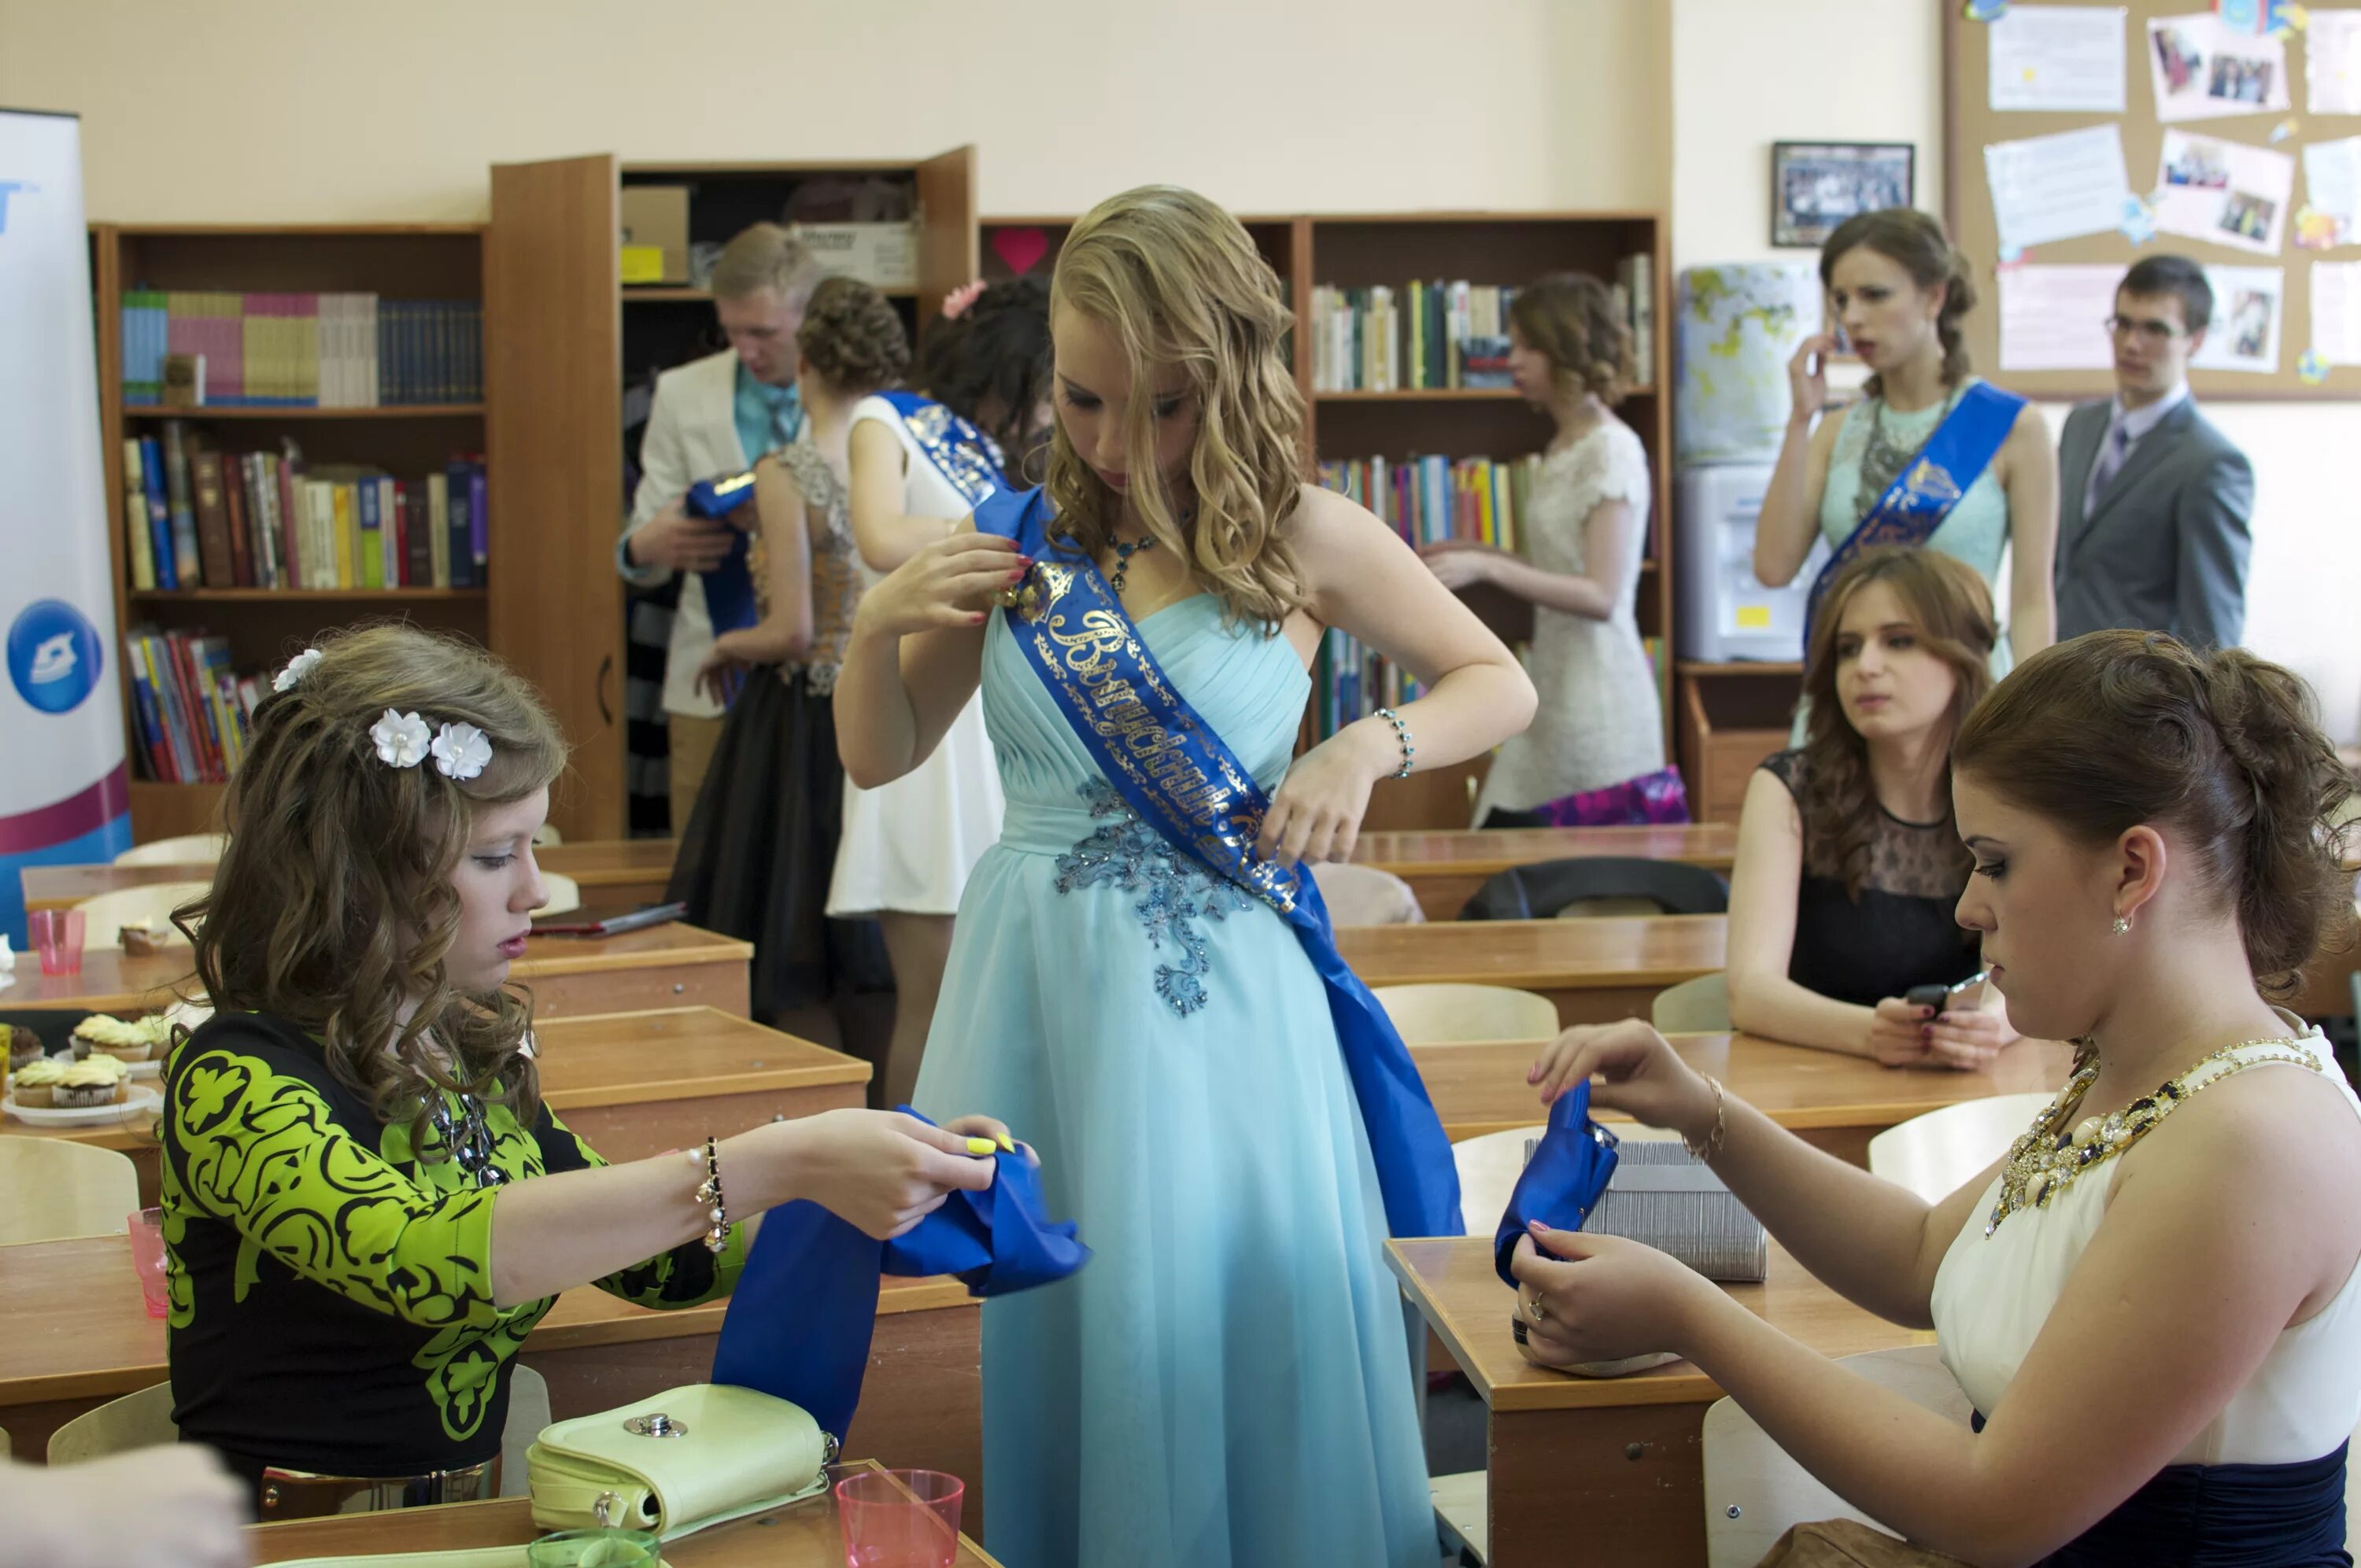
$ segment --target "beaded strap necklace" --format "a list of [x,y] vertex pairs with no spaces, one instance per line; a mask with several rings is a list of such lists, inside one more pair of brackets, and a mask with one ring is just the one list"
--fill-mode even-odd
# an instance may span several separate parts
[[[2300,1040],[2283,1036],[2239,1042],[2210,1053],[2150,1094],[2114,1113],[2070,1120],[2099,1073],[2095,1061],[2078,1068],[2063,1089],[2012,1146],[2004,1168],[1998,1198],[1983,1233],[1990,1238],[2007,1217],[2019,1209],[2046,1207],[2082,1175],[2130,1148],[2180,1105],[2215,1082],[2246,1068],[2271,1062],[2288,1062],[2323,1071],[2319,1057]],[[2241,1058],[2235,1053],[2261,1047],[2280,1047],[2268,1054]]]

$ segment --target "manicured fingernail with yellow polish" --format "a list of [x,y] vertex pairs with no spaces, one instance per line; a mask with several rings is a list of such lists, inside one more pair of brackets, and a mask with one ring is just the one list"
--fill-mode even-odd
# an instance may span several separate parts
[[1014,1154],[1016,1150],[1016,1146],[1014,1141],[1006,1135],[1002,1135],[998,1140],[997,1146],[1004,1152]]
[[988,1156],[994,1154],[998,1146],[993,1139],[981,1136],[971,1136],[966,1141],[967,1152],[974,1156]]

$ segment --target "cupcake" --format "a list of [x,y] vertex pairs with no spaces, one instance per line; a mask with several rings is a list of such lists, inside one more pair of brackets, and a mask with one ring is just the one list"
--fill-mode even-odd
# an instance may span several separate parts
[[41,1040],[34,1031],[24,1026],[0,1024],[0,1042],[5,1042],[8,1069],[13,1072],[45,1056],[45,1048]]
[[144,1061],[152,1057],[157,1037],[145,1020],[134,1022],[99,1014],[85,1018],[72,1032],[78,1058],[87,1060],[93,1050],[123,1062]]
[[48,1108],[52,1106],[54,1091],[68,1065],[62,1061],[44,1058],[36,1060],[17,1070],[12,1079],[11,1091],[19,1108]]
[[89,1108],[127,1102],[129,1088],[127,1071],[122,1062],[104,1054],[94,1054],[90,1059],[68,1065],[62,1069],[53,1091],[52,1104],[60,1109]]

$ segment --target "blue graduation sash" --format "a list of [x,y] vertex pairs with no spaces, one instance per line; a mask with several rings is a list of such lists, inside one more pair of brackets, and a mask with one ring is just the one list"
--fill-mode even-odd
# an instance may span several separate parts
[[894,408],[920,451],[972,509],[994,492],[1006,488],[1003,456],[996,444],[974,425],[942,404],[906,390],[877,394]]
[[1249,771],[1168,681],[1093,560],[1049,535],[1051,509],[1043,490],[995,494],[975,510],[977,531],[1011,539],[1038,564],[1008,614],[1007,628],[1110,784],[1137,817],[1173,846],[1272,909],[1292,928],[1324,985],[1341,1050],[1369,1140],[1390,1231],[1397,1237],[1460,1235],[1466,1232],[1451,1147],[1409,1052],[1375,997],[1341,959],[1317,885],[1307,873],[1257,858],[1253,848],[1269,804]]
[[1841,570],[1863,551],[1884,544],[1923,546],[1992,462],[2026,404],[2025,399],[1981,381],[1968,387],[1913,460],[1893,482],[1829,558],[1809,589],[1805,639],[1808,649],[1811,628],[1827,590]]
[[954,1190],[940,1207],[901,1237],[881,1243],[813,1201],[796,1201],[767,1212],[733,1290],[718,1345],[710,1380],[756,1389],[796,1404],[813,1416],[822,1431],[842,1440],[851,1424],[869,1358],[882,1277],[955,1276],[977,1297],[991,1297],[1054,1282],[1077,1271],[1090,1257],[1071,1222],[1047,1223],[1038,1170],[1021,1154],[997,1154],[994,1184],[982,1191]]

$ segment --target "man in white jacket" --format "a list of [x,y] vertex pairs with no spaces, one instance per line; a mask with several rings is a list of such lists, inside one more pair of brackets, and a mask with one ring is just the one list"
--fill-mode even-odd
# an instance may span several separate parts
[[730,524],[687,516],[680,502],[692,483],[741,472],[799,434],[804,418],[795,381],[799,359],[796,338],[809,295],[823,273],[807,248],[780,226],[763,222],[741,232],[723,250],[711,277],[716,313],[731,347],[668,371],[659,378],[642,449],[642,471],[629,526],[618,544],[617,569],[631,584],[653,587],[677,571],[684,575],[669,641],[663,698],[669,741],[669,789],[672,832],[684,831],[720,730],[723,709],[694,685],[694,675],[715,638],[697,573],[719,565],[732,539]]

